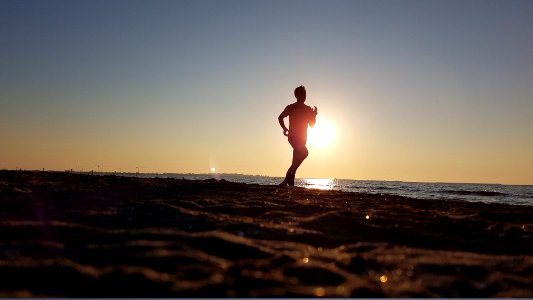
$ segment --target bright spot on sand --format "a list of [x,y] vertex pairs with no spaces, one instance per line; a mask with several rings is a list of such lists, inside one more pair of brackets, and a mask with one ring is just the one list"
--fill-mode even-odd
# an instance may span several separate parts
[[339,294],[343,294],[345,291],[345,287],[341,285],[336,288],[336,292]]
[[367,220],[371,218],[370,217],[369,215],[365,215],[367,216],[365,217]]
[[216,168],[214,167],[212,167],[211,170],[211,172],[214,172],[212,173],[216,172]]
[[380,282],[385,283],[388,281],[388,277],[386,275],[382,275],[380,278]]
[[303,262],[307,264],[309,262],[309,258],[308,257],[304,257],[302,260]]
[[315,288],[314,291],[314,295],[320,297],[324,296],[325,294],[325,289],[321,287],[317,288]]
[[333,142],[335,135],[335,128],[328,120],[319,119],[313,128],[308,128],[308,136],[307,143],[309,146],[322,148],[329,146]]

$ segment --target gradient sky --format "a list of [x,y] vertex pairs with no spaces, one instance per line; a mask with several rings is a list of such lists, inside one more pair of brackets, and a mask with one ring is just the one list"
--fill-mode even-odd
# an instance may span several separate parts
[[293,89],[302,83],[307,89],[307,104],[319,106],[318,123],[328,119],[337,129],[332,146],[311,150],[296,176],[386,180],[533,184],[533,1],[388,1],[217,1],[93,1],[0,1],[0,168],[53,169],[77,169],[134,172],[139,165],[144,172],[208,173],[213,166],[220,172],[283,176],[290,163],[292,151],[276,119],[285,106],[294,101]]

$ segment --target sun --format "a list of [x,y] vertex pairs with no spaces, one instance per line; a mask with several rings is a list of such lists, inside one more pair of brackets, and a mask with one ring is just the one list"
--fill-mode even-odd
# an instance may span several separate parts
[[334,141],[335,135],[335,127],[327,120],[319,119],[313,128],[308,128],[308,136],[307,145],[314,147],[323,148],[329,146]]

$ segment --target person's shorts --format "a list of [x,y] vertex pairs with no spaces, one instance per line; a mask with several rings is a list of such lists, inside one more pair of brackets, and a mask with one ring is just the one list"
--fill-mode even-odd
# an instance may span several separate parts
[[295,150],[298,149],[306,148],[306,139],[305,137],[295,136],[290,136],[289,134],[288,140],[290,144]]

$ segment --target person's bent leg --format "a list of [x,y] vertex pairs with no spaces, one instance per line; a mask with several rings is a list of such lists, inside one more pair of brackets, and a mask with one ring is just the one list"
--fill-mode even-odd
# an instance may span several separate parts
[[288,140],[293,149],[292,163],[287,171],[286,176],[283,182],[278,185],[282,186],[289,185],[294,187],[295,175],[297,170],[303,161],[308,155],[308,150],[305,145],[305,141],[297,137],[293,137],[289,136]]
[[[286,173],[286,175],[283,181],[283,182],[280,183],[279,186],[285,186],[289,185],[290,186],[294,186],[294,177],[295,171],[293,167],[295,159],[294,154],[294,150],[293,152],[293,157],[291,166],[288,169]],[[291,180],[292,177],[292,182]]]
[[302,163],[308,155],[308,149],[307,149],[304,144],[303,146],[295,147],[293,151],[293,159],[292,164],[287,173],[287,181],[288,185],[293,186],[294,186],[295,176],[297,170]]

